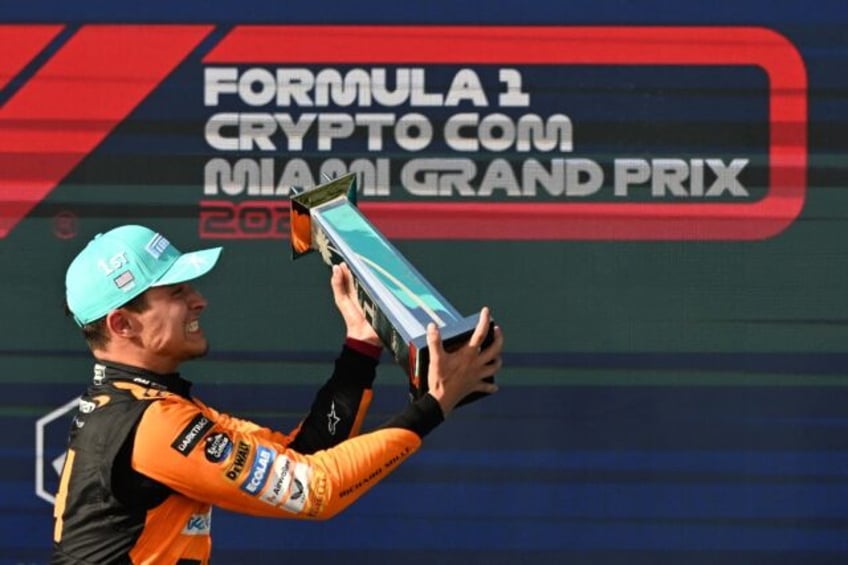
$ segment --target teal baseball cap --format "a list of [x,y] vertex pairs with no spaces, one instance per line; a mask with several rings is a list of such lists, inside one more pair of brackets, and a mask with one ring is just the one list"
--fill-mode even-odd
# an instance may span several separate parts
[[65,281],[67,305],[78,325],[82,326],[98,319],[125,304],[151,287],[170,285],[193,280],[209,272],[215,265],[221,252],[220,247],[184,253],[175,248],[164,236],[146,227],[138,225],[124,225],[95,236],[73,260],[67,269]]

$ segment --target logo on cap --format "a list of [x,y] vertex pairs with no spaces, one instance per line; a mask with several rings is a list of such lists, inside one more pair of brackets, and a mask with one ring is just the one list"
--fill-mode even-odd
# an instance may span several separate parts
[[150,241],[146,244],[145,249],[154,259],[158,260],[164,251],[169,247],[170,243],[167,239],[160,234],[156,233]]
[[135,285],[135,277],[131,271],[127,270],[114,279],[115,284],[121,291],[127,292],[131,290]]
[[101,259],[97,261],[97,265],[107,277],[121,267],[128,264],[129,260],[125,251],[121,251],[108,259],[108,261]]

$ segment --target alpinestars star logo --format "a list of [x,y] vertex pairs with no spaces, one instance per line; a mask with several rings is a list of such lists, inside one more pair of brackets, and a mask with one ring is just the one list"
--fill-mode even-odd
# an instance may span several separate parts
[[336,435],[337,425],[340,421],[340,419],[336,413],[335,403],[332,401],[330,411],[327,416],[328,416],[328,430],[330,435]]

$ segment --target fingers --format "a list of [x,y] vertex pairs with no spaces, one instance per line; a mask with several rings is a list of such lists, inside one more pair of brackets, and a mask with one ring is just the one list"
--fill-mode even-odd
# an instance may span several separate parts
[[343,280],[341,270],[338,265],[333,265],[331,269],[331,286],[334,293],[335,294],[343,292]]
[[350,269],[348,265],[344,262],[342,262],[336,265],[335,265],[347,280],[351,277]]
[[469,341],[469,346],[476,348],[480,348],[488,332],[491,319],[490,312],[488,307],[483,307],[480,314],[476,327]]
[[503,334],[500,326],[494,325],[494,338],[491,344],[481,351],[480,357],[483,362],[487,364],[492,363],[494,360],[499,359],[502,352],[504,340]]
[[494,375],[499,372],[503,365],[503,360],[501,356],[504,341],[503,334],[499,326],[494,326],[494,338],[491,344],[490,344],[478,354],[477,361],[483,365],[478,365],[479,369],[478,375],[482,375],[482,380],[478,382],[477,391],[483,392],[489,394],[493,394],[497,392],[498,388],[493,379]]
[[427,344],[430,354],[430,365],[428,371],[429,392],[435,397],[446,416],[464,398],[473,393],[493,394],[499,390],[492,377],[502,368],[501,354],[503,346],[503,337],[500,327],[494,325],[491,344],[482,349],[482,345],[492,325],[489,308],[483,308],[471,337],[463,346],[445,348],[440,331],[435,323],[428,324],[426,331]]
[[331,285],[335,299],[337,300],[347,297],[353,297],[353,293],[352,276],[348,267],[345,263],[341,263],[332,266]]
[[440,333],[436,324],[431,322],[427,325],[426,333],[428,348],[430,352],[431,362],[437,362],[443,352],[443,345],[441,339]]

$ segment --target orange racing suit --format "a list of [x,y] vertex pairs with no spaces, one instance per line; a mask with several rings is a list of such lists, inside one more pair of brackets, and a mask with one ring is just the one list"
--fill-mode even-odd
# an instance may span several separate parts
[[336,362],[334,374],[319,392],[307,417],[288,435],[218,412],[190,396],[190,383],[177,374],[161,375],[112,363],[96,362],[94,382],[83,397],[71,427],[69,446],[56,499],[53,564],[92,563],[207,564],[211,549],[211,506],[247,514],[282,518],[327,519],[344,509],[390,472],[420,446],[421,438],[443,420],[441,410],[433,397],[425,395],[379,429],[357,436],[371,398],[378,351],[367,351],[371,346],[349,339]]

